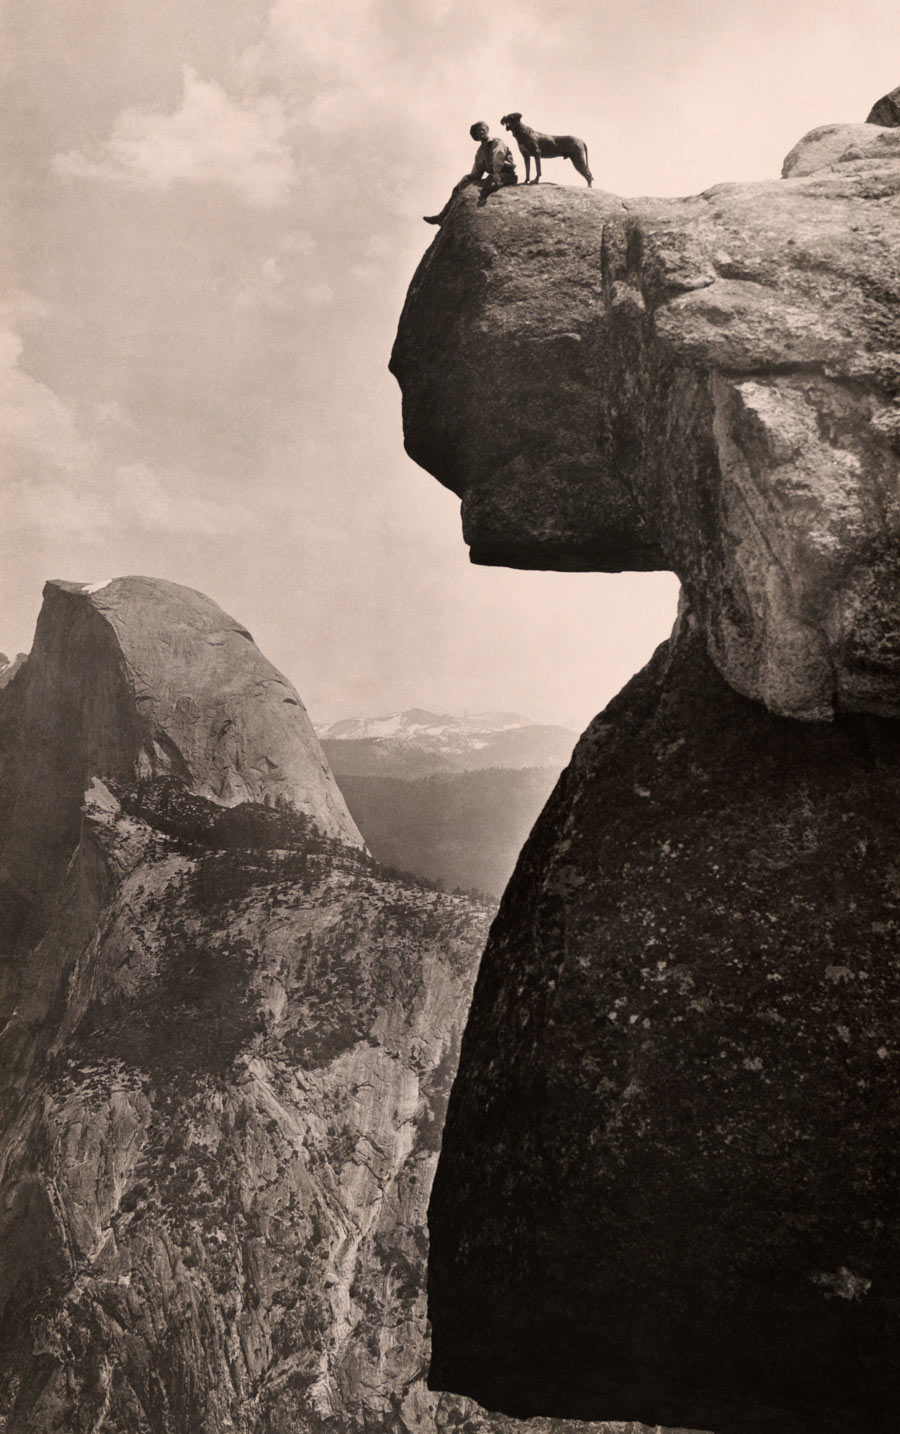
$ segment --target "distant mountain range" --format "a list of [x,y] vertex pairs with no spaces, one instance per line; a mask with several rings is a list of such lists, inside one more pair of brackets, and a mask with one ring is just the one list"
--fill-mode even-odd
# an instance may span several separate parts
[[375,718],[350,718],[315,728],[350,811],[370,850],[379,861],[444,884],[448,889],[478,890],[499,898],[512,872],[519,852],[571,752],[578,735],[566,727],[534,723],[514,712],[481,713],[459,716],[412,709]]
[[375,718],[346,718],[331,724],[320,725],[316,727],[318,737],[339,740],[351,739],[408,737],[412,738],[446,740],[463,733],[473,736],[535,725],[515,713],[486,713],[466,714],[462,717],[449,714],[439,714],[423,709],[413,708]]
[[503,711],[452,716],[416,708],[375,718],[351,718],[315,727],[336,777],[370,775],[411,778],[496,767],[514,769],[552,766],[558,771],[567,763],[578,734],[560,725],[536,724],[517,714]]

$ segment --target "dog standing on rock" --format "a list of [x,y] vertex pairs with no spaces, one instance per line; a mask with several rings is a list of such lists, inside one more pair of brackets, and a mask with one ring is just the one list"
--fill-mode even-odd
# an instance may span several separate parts
[[[541,158],[563,157],[570,159],[577,172],[583,176],[591,188],[593,179],[588,163],[588,153],[586,143],[577,137],[569,135],[549,135],[541,133],[523,123],[521,112],[511,112],[501,118],[502,125],[510,131],[516,140],[525,164],[525,183],[539,183],[541,176]],[[530,180],[530,161],[533,156],[535,163],[535,180]]]

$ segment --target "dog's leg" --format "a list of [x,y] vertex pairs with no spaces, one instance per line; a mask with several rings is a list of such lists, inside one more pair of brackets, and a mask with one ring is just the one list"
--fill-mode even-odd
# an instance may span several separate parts
[[586,179],[588,187],[592,187],[592,183],[593,177],[588,166],[588,155],[587,146],[583,144],[582,151],[578,153],[574,153],[569,156],[574,167],[579,174]]
[[525,183],[528,184],[530,175],[530,154],[525,150],[520,148],[520,152],[524,160],[525,172]]
[[535,185],[539,183],[541,178],[541,164],[540,151],[539,147],[536,147],[534,155],[535,167],[535,178],[533,182]]

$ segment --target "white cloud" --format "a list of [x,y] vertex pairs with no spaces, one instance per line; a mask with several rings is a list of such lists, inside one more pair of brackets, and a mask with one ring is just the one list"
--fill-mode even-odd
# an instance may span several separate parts
[[114,399],[95,400],[90,407],[91,417],[94,425],[98,431],[108,430],[122,432],[137,433],[137,428],[133,419],[118,401]]
[[110,542],[143,534],[170,535],[196,534],[211,539],[236,540],[259,524],[247,507],[231,499],[210,497],[194,491],[198,483],[194,475],[161,474],[140,463],[108,467],[74,483],[72,473],[15,480],[5,485],[4,530],[28,535],[29,540],[58,539],[65,534],[87,541],[101,537]]
[[313,236],[304,230],[292,229],[282,234],[279,241],[279,249],[283,254],[298,258],[310,258],[315,252],[318,247]]
[[[416,0],[415,15],[403,13],[407,0],[397,6],[396,14],[387,14],[381,0],[330,0],[327,6],[312,7],[307,0],[273,0],[260,41],[246,50],[239,63],[248,92],[272,88],[284,98],[297,145],[314,146],[318,180],[340,175],[342,186],[352,183],[355,170],[392,168],[397,154],[411,138],[411,126],[429,105],[422,105],[423,95],[433,95],[430,81],[439,58],[438,50],[429,48],[429,40],[437,37],[433,27],[446,7],[429,0]],[[490,16],[480,17],[481,36],[486,36],[491,28]],[[382,150],[386,132],[393,135],[389,152]]]
[[0,329],[0,442],[14,471],[59,471],[78,479],[88,473],[95,458],[94,447],[80,434],[74,413],[48,386],[34,379],[18,365],[23,346],[20,335],[11,329]]
[[[507,14],[484,13],[470,0],[397,0],[396,16],[387,20],[382,0],[330,0],[326,7],[312,7],[307,0],[272,0],[258,41],[244,50],[237,62],[239,96],[185,66],[183,99],[172,113],[131,106],[119,115],[109,139],[95,151],[57,153],[53,167],[58,174],[164,192],[179,182],[223,187],[254,207],[275,209],[293,197],[303,204],[310,227],[333,221],[335,210],[376,205],[390,212],[416,212],[422,205],[406,197],[410,186],[440,175],[450,185],[470,160],[471,146],[466,132],[474,114],[486,110],[485,97],[511,88],[521,53],[540,26],[525,6],[511,38]],[[466,97],[461,115],[446,112],[445,96]],[[276,285],[268,284],[263,304],[277,309]],[[472,34],[472,45],[458,46],[460,34]],[[545,34],[541,41],[545,53],[552,40]],[[247,293],[237,301],[247,307]]]
[[111,137],[94,157],[73,151],[55,156],[55,172],[75,177],[122,183],[149,190],[166,191],[177,182],[221,185],[252,206],[270,208],[286,202],[297,177],[287,135],[288,124],[282,101],[273,94],[258,95],[242,102],[232,99],[218,83],[201,79],[191,68],[185,67],[181,107],[169,114],[137,108],[126,109],[117,119]]
[[130,530],[179,533],[190,532],[215,537],[237,538],[257,525],[254,515],[241,502],[203,494],[194,475],[162,475],[141,462],[117,466],[113,474],[112,494],[117,521]]
[[304,299],[309,303],[316,306],[326,306],[334,302],[335,296],[333,287],[326,280],[317,280],[306,284],[301,287],[301,293]]
[[[0,328],[0,450],[5,478],[0,490],[2,531],[22,535],[26,541],[68,534],[82,538],[137,532],[170,533],[201,533],[208,536],[234,538],[258,524],[256,516],[240,502],[206,491],[196,473],[162,473],[142,463],[122,463],[98,439],[111,425],[98,421],[96,432],[85,432],[76,412],[50,388],[19,367],[23,344],[17,332]],[[130,434],[135,428],[120,410],[118,425]]]
[[34,320],[45,319],[50,316],[50,307],[38,296],[26,290],[7,290],[0,297],[0,318],[9,324],[27,323]]
[[385,56],[386,30],[377,0],[330,0],[325,6],[312,6],[305,0],[275,0],[269,11],[261,41],[245,52],[241,60],[242,71],[249,86],[255,89],[275,75],[289,80],[303,67],[314,91],[331,88],[337,78],[357,84],[382,71]]
[[25,544],[34,543],[40,549],[45,539],[57,539],[64,535],[90,539],[110,532],[113,526],[111,510],[101,499],[95,487],[86,487],[66,481],[62,478],[45,477],[29,481],[22,479],[3,485],[3,527],[6,532],[16,534],[18,541]]
[[274,251],[266,256],[235,294],[235,306],[246,309],[259,308],[275,312],[296,314],[303,303],[318,307],[332,303],[336,297],[333,287],[321,274],[324,261],[312,236],[307,231],[289,230],[278,238]]

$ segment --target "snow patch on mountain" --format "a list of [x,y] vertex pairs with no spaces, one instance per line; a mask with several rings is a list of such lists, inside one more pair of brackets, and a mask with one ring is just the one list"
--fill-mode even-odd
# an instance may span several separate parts
[[568,761],[578,734],[561,726],[537,724],[514,712],[477,712],[460,716],[415,708],[375,718],[349,718],[315,727],[336,777],[365,774],[418,779],[444,772],[473,770],[487,767],[510,768],[553,767],[558,772]]
[[464,737],[470,742],[483,735],[536,725],[529,720],[515,713],[503,712],[486,712],[462,715],[440,714],[415,708],[374,718],[356,717],[342,719],[334,723],[315,724],[315,731],[320,740],[360,740],[393,738],[397,737],[445,740]]

